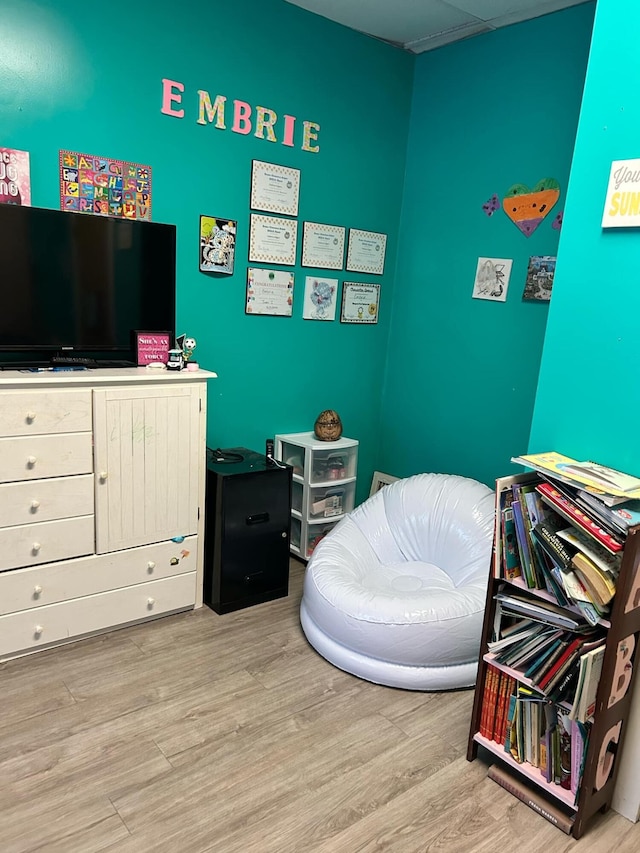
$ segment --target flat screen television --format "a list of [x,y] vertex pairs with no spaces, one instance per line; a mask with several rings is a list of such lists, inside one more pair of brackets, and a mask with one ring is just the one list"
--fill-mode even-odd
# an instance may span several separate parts
[[133,330],[175,332],[175,293],[176,229],[174,225],[0,203],[0,363],[23,361],[42,361],[54,356],[78,354],[96,358],[134,360]]

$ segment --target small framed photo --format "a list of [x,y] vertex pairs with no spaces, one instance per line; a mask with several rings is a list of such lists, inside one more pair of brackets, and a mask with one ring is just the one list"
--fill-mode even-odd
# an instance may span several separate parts
[[400,479],[397,477],[376,471],[374,471],[371,485],[370,496],[371,496],[387,485]]
[[172,336],[170,332],[166,331],[150,331],[134,330],[134,341],[137,365],[142,366],[152,363],[160,362],[166,364],[169,357],[169,351],[172,345],[171,340]]

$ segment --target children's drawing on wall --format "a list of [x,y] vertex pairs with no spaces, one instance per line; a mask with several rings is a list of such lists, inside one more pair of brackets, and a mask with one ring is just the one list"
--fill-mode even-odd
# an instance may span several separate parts
[[555,217],[552,223],[552,229],[559,231],[561,230],[563,222],[563,211],[560,211]]
[[552,256],[533,256],[529,258],[529,263],[523,295],[523,300],[542,301],[550,301],[556,264],[556,257]]
[[29,152],[10,148],[0,148],[0,203],[5,203],[28,206],[31,204]]
[[336,296],[339,283],[338,279],[311,276],[307,276],[305,280],[303,319],[333,321],[336,314]]
[[490,258],[480,257],[478,261],[472,297],[482,299],[505,302],[507,297],[507,293],[513,260],[511,259]]
[[500,209],[500,200],[497,194],[495,192],[491,198],[486,201],[482,206],[482,209],[487,216],[490,217],[497,211]]
[[506,214],[526,237],[530,236],[539,226],[557,202],[560,195],[560,186],[557,180],[550,178],[544,178],[537,183],[532,190],[524,184],[515,184],[510,187],[503,199],[503,208]]
[[227,274],[233,274],[237,225],[236,221],[203,215],[200,215],[200,256],[199,265],[200,271]]

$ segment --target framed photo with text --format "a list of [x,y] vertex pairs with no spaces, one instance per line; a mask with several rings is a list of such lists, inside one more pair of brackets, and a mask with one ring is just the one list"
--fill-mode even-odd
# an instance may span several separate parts
[[144,366],[151,363],[167,363],[169,350],[172,346],[171,337],[171,333],[167,331],[151,331],[135,330],[134,334],[134,341],[136,356],[136,361],[139,366]]

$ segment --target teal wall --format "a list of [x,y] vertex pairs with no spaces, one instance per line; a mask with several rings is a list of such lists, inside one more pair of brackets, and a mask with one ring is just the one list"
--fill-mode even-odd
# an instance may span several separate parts
[[[3,0],[0,23],[0,145],[30,150],[33,205],[59,207],[57,159],[60,148],[151,164],[153,171],[153,219],[178,225],[178,331],[197,337],[196,355],[202,366],[220,374],[210,385],[208,443],[213,446],[243,445],[262,450],[266,436],[311,428],[321,409],[335,408],[343,418],[345,435],[361,440],[361,496],[366,494],[375,462],[381,386],[391,311],[414,57],[278,0],[238,0],[226,5],[168,0],[113,1],[100,7],[62,0]],[[302,320],[305,270],[297,265],[293,318],[246,316],[244,312],[248,243],[250,172],[253,158],[301,169],[299,228],[305,219],[388,233],[386,274],[372,279],[382,284],[380,323],[370,327]],[[232,132],[198,124],[198,89],[227,96],[228,109],[235,98],[298,117],[294,148]],[[213,278],[198,272],[198,226],[200,213],[239,220],[235,275]],[[163,77],[184,83],[184,119],[161,114]],[[319,154],[301,150],[303,120],[320,123]],[[342,272],[334,275],[342,280],[373,280],[365,275]]]
[[[557,253],[558,232],[550,228],[556,212],[563,210],[585,74],[595,4],[589,3],[424,54],[417,57],[389,355],[382,402],[379,467],[388,473],[403,476],[420,471],[456,472],[489,483],[510,467],[509,458],[527,448],[548,309],[547,305],[521,301],[529,256]],[[501,198],[514,182],[533,186],[543,177],[557,178],[563,191],[554,210],[527,239],[501,210],[488,218],[481,205],[495,193]],[[507,302],[497,303],[470,298],[479,256],[514,259]]]
[[640,416],[640,352],[638,319],[640,315],[640,233],[639,229],[602,230],[601,221],[612,160],[640,158],[640,75],[637,40],[640,29],[640,7],[636,0],[601,0],[598,6],[568,196],[565,223],[561,236],[560,257],[544,348],[529,449],[533,452],[553,449],[581,459],[590,458],[640,476],[640,446],[636,440],[634,424]]

